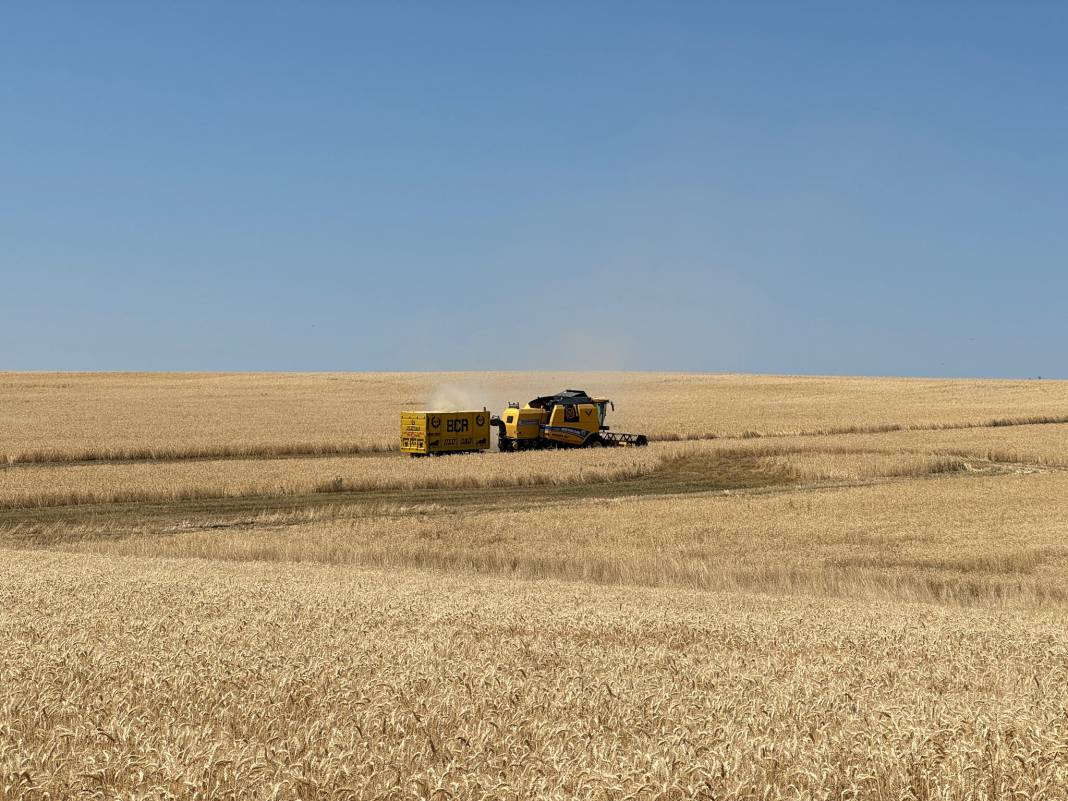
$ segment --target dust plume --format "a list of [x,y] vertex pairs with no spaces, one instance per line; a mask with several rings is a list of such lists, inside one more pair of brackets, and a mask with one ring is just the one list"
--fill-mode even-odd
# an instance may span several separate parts
[[495,411],[497,410],[490,407],[486,394],[475,388],[450,384],[436,386],[427,404],[427,410],[440,412],[447,411],[474,410],[485,408]]
[[[511,397],[499,386],[491,390],[479,383],[471,382],[440,384],[434,387],[430,394],[425,410],[442,412],[447,411],[477,410],[485,408],[492,414],[498,414],[506,407],[508,402],[516,399]],[[492,450],[497,450],[497,431],[495,427],[491,427]]]

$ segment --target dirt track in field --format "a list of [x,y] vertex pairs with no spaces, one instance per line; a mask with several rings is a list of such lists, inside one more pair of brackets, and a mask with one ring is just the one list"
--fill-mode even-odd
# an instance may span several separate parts
[[[250,496],[139,503],[110,503],[0,510],[0,541],[32,546],[42,530],[51,529],[47,539],[53,539],[55,528],[68,526],[79,531],[74,539],[114,538],[147,526],[180,524],[183,529],[241,527],[265,516],[315,511],[326,518],[364,511],[374,515],[418,514],[427,509],[489,511],[502,509],[521,510],[582,500],[724,492],[763,493],[915,480],[891,477],[853,481],[827,481],[801,487],[789,473],[771,470],[757,458],[736,454],[689,456],[669,461],[656,470],[638,478],[567,485],[547,485],[458,488],[385,489],[299,494]],[[978,464],[960,477],[1019,471],[1020,465]]]

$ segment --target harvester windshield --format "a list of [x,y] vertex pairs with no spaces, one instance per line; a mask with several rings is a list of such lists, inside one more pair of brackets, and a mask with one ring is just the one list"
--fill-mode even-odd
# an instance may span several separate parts
[[553,406],[560,405],[588,404],[594,402],[585,391],[571,389],[567,389],[553,395],[541,396],[529,401],[528,406],[532,408],[551,409]]

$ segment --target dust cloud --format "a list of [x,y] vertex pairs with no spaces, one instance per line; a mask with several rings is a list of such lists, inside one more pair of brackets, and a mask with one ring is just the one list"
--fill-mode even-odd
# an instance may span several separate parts
[[429,411],[458,411],[487,409],[494,414],[500,413],[510,401],[520,400],[508,395],[507,391],[499,387],[490,388],[481,384],[463,382],[436,385],[430,393],[426,408]]
[[[455,411],[472,411],[486,408],[492,415],[501,413],[509,401],[515,399],[507,397],[500,389],[490,390],[478,383],[460,383],[438,384],[431,392],[425,410],[438,412]],[[491,427],[492,450],[497,450],[497,427]]]

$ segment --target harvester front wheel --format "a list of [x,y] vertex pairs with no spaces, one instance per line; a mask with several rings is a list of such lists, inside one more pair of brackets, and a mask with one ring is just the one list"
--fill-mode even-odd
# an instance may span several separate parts
[[602,439],[599,434],[591,434],[584,443],[584,446],[588,448],[596,448],[603,447],[605,443]]
[[515,450],[515,443],[511,438],[504,436],[500,436],[498,439],[498,450],[501,452],[510,452]]

